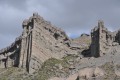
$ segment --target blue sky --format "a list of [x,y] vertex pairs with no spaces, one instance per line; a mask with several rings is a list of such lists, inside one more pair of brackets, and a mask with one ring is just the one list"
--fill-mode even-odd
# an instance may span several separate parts
[[17,37],[22,33],[22,21],[27,18],[28,18],[33,15],[32,14],[33,12],[37,12],[45,19],[49,21],[51,21],[52,24],[63,29],[69,36],[74,37],[80,36],[80,34],[85,33],[90,33],[91,29],[95,27],[97,25],[97,21],[100,19],[104,21],[107,28],[112,31],[119,29],[120,23],[120,0],[0,0],[0,40],[0,49],[6,47],[6,46],[11,44],[15,39]]

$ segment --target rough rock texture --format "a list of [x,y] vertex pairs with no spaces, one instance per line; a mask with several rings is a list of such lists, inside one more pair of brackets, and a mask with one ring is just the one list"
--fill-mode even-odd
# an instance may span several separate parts
[[91,36],[87,34],[83,34],[79,37],[74,39],[73,38],[70,45],[71,47],[71,49],[88,49],[90,47],[91,41]]
[[[36,13],[34,13],[33,16],[28,19],[24,20],[22,25],[23,27],[23,31],[21,36],[17,38],[16,38],[15,42],[6,48],[0,50],[0,80],[18,80],[16,79],[25,80],[120,80],[120,50],[120,30],[113,32],[109,31],[106,27],[105,29],[104,22],[102,21],[98,21],[98,26],[93,29],[92,28],[91,35],[85,34],[83,34],[79,37],[74,39],[70,39],[65,33],[64,31],[52,25],[50,22],[46,21],[40,16]],[[27,72],[31,73],[33,74],[28,74]]]
[[120,40],[119,37],[120,33],[119,35],[120,32],[118,31],[112,32],[107,30],[109,29],[105,28],[104,23],[103,21],[99,21],[98,24],[98,26],[94,28],[91,32],[91,40],[92,38],[91,42],[92,40],[91,47],[91,55],[95,57],[103,56],[104,55],[108,52],[110,48],[116,45],[118,45]]
[[[74,53],[76,53],[76,51],[72,51],[69,47],[70,47],[70,40],[67,36],[64,31],[59,28],[56,27],[51,24],[50,22],[46,21],[40,16],[36,13],[34,13],[33,16],[28,19],[24,20],[22,25],[23,27],[23,31],[22,36],[16,39],[15,44],[14,42],[11,46],[1,50],[0,52],[1,56],[1,68],[16,66],[23,67],[21,68],[26,68],[26,70],[30,73],[32,73],[40,68],[42,63],[48,59],[51,58],[55,58],[59,59],[66,55]],[[13,56],[9,57],[9,55],[12,55],[13,53]]]
[[0,51],[0,68],[14,67],[18,67],[19,63],[19,59],[20,49],[21,43],[20,45],[21,41],[21,36],[17,38],[16,39],[14,43],[13,43],[9,46],[1,50]]
[[[33,18],[32,16],[28,21],[27,26],[23,28],[26,28],[28,26],[29,28],[32,23],[32,28],[30,28],[31,34],[30,32],[30,35],[28,31],[29,37],[27,38],[28,42],[24,42],[25,40],[22,41],[23,48],[22,49],[24,50],[21,50],[21,57],[20,61],[24,61],[20,63],[24,63],[21,65],[28,65],[29,69],[28,71],[33,72],[41,67],[41,64],[45,61],[50,58],[55,58],[59,59],[66,55],[67,54],[72,53],[70,49],[69,48],[69,43],[70,43],[69,39],[63,30],[60,29],[55,27],[49,22],[46,21],[41,17],[37,14],[33,14]],[[26,59],[27,57],[28,64],[26,64]],[[24,52],[24,51],[29,51],[25,53]],[[27,46],[24,44],[28,44]],[[24,33],[23,36],[25,35]],[[25,33],[27,33],[26,31]]]

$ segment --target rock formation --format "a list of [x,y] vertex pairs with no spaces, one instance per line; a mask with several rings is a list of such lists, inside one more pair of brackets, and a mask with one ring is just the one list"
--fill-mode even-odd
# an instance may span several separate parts
[[[24,20],[22,25],[23,29],[22,35],[17,38],[16,38],[15,42],[6,48],[0,50],[0,79],[2,79],[1,77],[7,73],[6,76],[8,76],[9,69],[11,66],[13,72],[10,72],[9,76],[10,78],[5,79],[8,80],[16,80],[16,78],[11,78],[13,74],[16,77],[23,75],[21,76],[23,77],[19,79],[22,79],[27,80],[24,74],[26,74],[26,77],[31,80],[87,80],[102,80],[107,79],[109,80],[120,79],[120,49],[120,30],[113,32],[109,31],[104,25],[104,22],[100,20],[99,22],[98,20],[98,26],[97,26],[91,31],[91,35],[87,34],[83,34],[79,37],[74,39],[70,39],[62,29],[56,27],[49,22],[44,20],[38,13],[34,13],[33,16],[28,19]],[[23,69],[21,75],[19,72],[19,69]],[[18,68],[14,72],[14,67]],[[15,75],[15,72],[19,73],[18,74],[19,75]],[[3,71],[1,70],[3,67]],[[29,74],[27,73],[31,73],[31,75]],[[7,69],[4,68],[9,68]]]
[[31,73],[37,70],[41,67],[41,64],[45,61],[50,58],[55,58],[59,59],[66,55],[67,54],[73,53],[76,51],[71,52],[70,47],[69,49],[70,44],[70,40],[67,36],[64,31],[52,25],[50,22],[46,21],[40,16],[36,13],[34,13],[33,16],[28,19],[24,20],[22,25],[23,27],[23,31],[22,35],[18,38],[16,40],[11,46],[1,50],[0,52],[1,56],[1,68],[5,68],[15,66],[19,67],[26,68],[26,70],[30,73]]
[[91,32],[91,42],[92,40],[91,47],[91,55],[95,57],[99,57],[105,55],[111,47],[118,44],[119,42],[119,32],[120,34],[119,30],[118,32],[112,32],[107,30],[109,29],[105,28],[104,23],[103,21],[99,21],[98,24],[98,26],[94,28]]
[[16,39],[14,43],[13,43],[9,46],[1,50],[0,51],[0,60],[1,64],[0,62],[0,68],[1,68],[14,67],[12,66],[18,67],[19,63],[19,58],[20,54],[19,56],[20,52],[20,48],[21,38],[22,40],[21,36],[17,38]]

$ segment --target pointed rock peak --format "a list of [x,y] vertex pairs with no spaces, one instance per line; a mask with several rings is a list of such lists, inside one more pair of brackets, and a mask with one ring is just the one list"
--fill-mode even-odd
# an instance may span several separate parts
[[27,26],[29,23],[33,22],[33,20],[37,20],[35,21],[40,22],[46,21],[42,18],[44,17],[42,17],[37,13],[33,13],[33,17],[32,15],[29,19],[25,19],[22,24],[23,28]]
[[39,13],[35,12],[34,11],[33,16],[38,16],[38,14]]
[[33,18],[38,18],[40,15],[39,16],[37,12],[36,12],[34,13],[33,14]]
[[42,17],[36,12],[34,12],[32,18],[35,19],[43,19],[43,17]]
[[102,20],[98,20],[98,25],[99,29],[101,26],[103,29],[104,25],[104,21]]

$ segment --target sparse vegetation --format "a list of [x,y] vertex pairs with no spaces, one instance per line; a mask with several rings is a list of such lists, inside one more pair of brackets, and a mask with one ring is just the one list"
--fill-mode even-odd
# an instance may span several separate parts
[[118,76],[115,75],[114,64],[111,62],[109,62],[105,64],[100,67],[104,70],[105,70],[106,74],[105,75],[104,80],[110,80],[111,79],[116,80],[114,79]]
[[0,74],[0,80],[22,80],[20,79],[26,80],[30,80],[29,74],[23,69],[17,68],[14,67],[14,68],[0,69],[1,73]]
[[[51,77],[58,76],[56,77],[60,77],[64,76],[65,77],[69,75],[69,68],[70,64],[67,62],[71,59],[74,59],[78,56],[74,55],[69,55],[64,57],[63,56],[62,60],[60,60],[53,58],[49,59],[45,62],[43,64],[41,68],[38,73],[39,74],[35,77],[36,79],[37,80],[46,80]],[[59,63],[62,67],[62,69],[59,69],[59,65],[58,67]]]
[[78,56],[70,54],[71,55],[68,55],[64,57],[60,60],[59,59],[51,58],[46,61],[42,64],[41,68],[37,73],[36,71],[35,76],[32,76],[27,73],[24,69],[16,68],[10,68],[4,69],[0,69],[1,73],[0,76],[0,80],[22,80],[20,79],[25,80],[33,80],[31,79],[38,80],[46,80],[51,77],[55,77],[54,76],[60,77],[64,76],[65,77],[69,75],[69,65],[70,67],[69,61],[72,60],[73,60],[78,57]]

